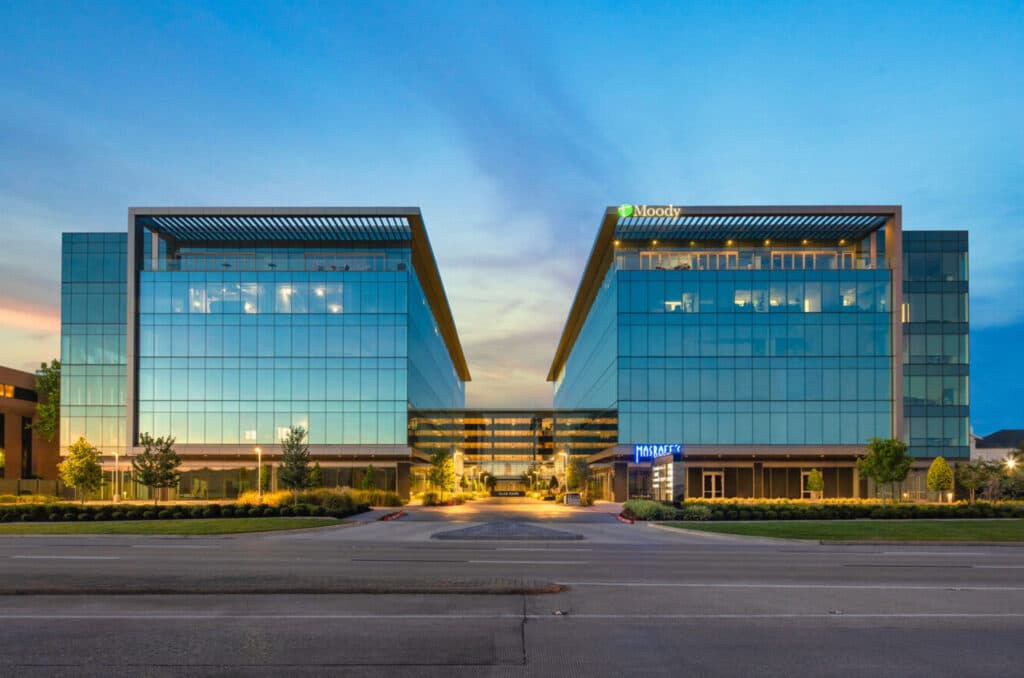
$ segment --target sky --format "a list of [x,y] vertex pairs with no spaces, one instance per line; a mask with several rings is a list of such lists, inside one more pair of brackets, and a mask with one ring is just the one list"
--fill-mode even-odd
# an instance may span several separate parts
[[902,204],[904,228],[970,230],[972,427],[980,434],[1024,426],[1024,40],[1024,2],[821,2],[609,3],[385,2],[67,2],[0,0],[0,364],[29,369],[59,354],[60,232],[124,231],[128,207],[161,205],[420,206],[474,380],[467,387],[467,406],[550,406],[552,389],[544,379],[605,207],[620,204]]

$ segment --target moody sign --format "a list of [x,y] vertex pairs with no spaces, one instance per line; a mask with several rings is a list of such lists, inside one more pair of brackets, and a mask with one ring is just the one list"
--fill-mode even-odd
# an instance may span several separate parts
[[636,444],[634,447],[634,461],[638,463],[658,457],[668,455],[682,455],[682,444]]

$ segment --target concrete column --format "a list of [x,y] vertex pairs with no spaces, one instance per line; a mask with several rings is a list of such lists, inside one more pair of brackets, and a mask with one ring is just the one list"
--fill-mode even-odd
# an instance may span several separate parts
[[752,491],[753,497],[758,498],[764,497],[764,491],[763,464],[756,462],[753,465],[753,486]]
[[628,480],[628,473],[629,466],[627,462],[615,462],[613,465],[613,474],[611,486],[612,496],[612,500],[618,502],[625,502],[628,498],[628,491],[629,487]]
[[409,500],[411,493],[411,462],[397,462],[396,467],[396,492],[401,499]]
[[859,468],[855,465],[853,468],[853,498],[860,498],[860,483]]

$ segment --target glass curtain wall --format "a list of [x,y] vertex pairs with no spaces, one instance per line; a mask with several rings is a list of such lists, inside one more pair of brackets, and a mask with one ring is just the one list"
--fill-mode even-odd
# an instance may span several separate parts
[[[291,425],[307,427],[310,444],[406,444],[408,325],[408,248],[379,251],[381,261],[401,258],[402,266],[378,266],[378,270],[330,269],[288,250],[271,271],[230,271],[214,253],[203,255],[220,270],[143,270],[139,275],[138,431],[174,435],[179,444],[276,444]],[[374,251],[359,253],[370,262]],[[301,270],[286,270],[292,260]],[[316,253],[321,258],[333,256],[321,250]]]
[[754,445],[861,444],[873,436],[889,437],[891,430],[891,389],[890,270],[847,270],[711,271],[618,271],[618,388],[620,443],[678,441],[691,444]]
[[62,365],[60,445],[63,452],[81,436],[107,454],[125,450],[126,320],[127,233],[64,233],[62,240],[62,295],[61,300],[62,330],[61,357]]
[[921,458],[943,456],[948,459],[965,460],[969,458],[968,240],[966,231],[912,231],[903,233],[904,285],[903,309],[904,413],[911,455]]

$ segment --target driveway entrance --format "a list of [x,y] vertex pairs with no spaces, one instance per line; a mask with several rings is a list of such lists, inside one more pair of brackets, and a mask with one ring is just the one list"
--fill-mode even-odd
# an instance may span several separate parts
[[489,497],[468,502],[458,506],[434,507],[410,506],[405,508],[408,514],[402,521],[467,522],[524,521],[532,522],[597,523],[616,522],[615,515],[621,509],[618,504],[601,502],[591,507],[565,506],[552,501],[544,501],[527,497]]

